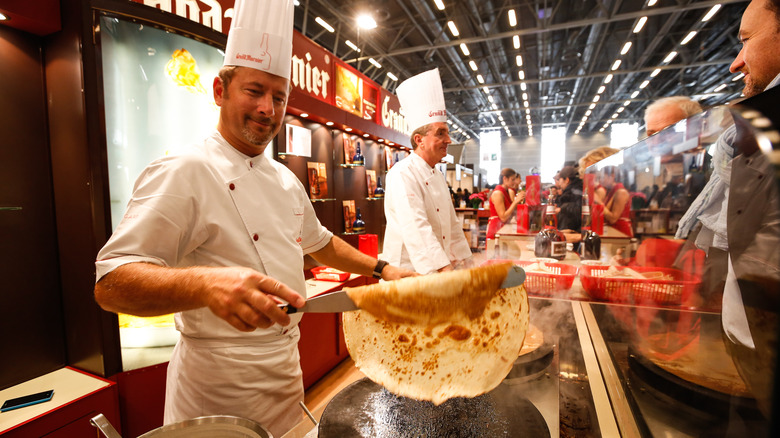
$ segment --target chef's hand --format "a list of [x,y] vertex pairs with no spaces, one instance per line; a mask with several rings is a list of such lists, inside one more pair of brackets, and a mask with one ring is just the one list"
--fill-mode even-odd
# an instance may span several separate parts
[[213,277],[209,279],[207,305],[214,314],[225,320],[240,331],[252,331],[258,328],[267,328],[276,323],[285,326],[290,324],[290,317],[277,305],[281,303],[277,297],[298,308],[304,305],[305,299],[299,294],[276,279],[260,273],[252,269],[240,267],[229,267],[210,270]]
[[396,280],[401,278],[413,276],[418,276],[419,274],[415,272],[406,269],[400,268],[390,265],[386,265],[381,274],[383,280],[388,281]]

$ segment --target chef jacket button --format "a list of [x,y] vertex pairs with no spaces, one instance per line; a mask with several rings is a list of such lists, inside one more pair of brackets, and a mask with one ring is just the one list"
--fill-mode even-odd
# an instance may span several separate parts
[[427,181],[426,184],[427,185],[428,185]]
[[446,239],[446,236],[443,236],[442,239]]
[[232,183],[229,184],[229,188],[232,192],[232,190],[235,190],[235,185]]
[[738,214],[742,214],[742,210],[740,209],[739,209],[735,212]]
[[253,236],[252,237],[254,241],[258,241],[259,239],[259,238],[258,234],[253,234]]
[[758,175],[758,178],[759,180],[763,178],[763,175]]
[[437,208],[436,211],[439,212],[439,208]]
[[250,161],[249,165],[250,163],[250,167],[253,167],[253,162]]

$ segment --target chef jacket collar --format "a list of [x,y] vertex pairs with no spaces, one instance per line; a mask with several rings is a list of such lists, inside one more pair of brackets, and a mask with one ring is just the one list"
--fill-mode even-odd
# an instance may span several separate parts
[[435,173],[436,169],[436,168],[431,166],[420,156],[415,152],[417,151],[412,151],[411,155],[413,162],[414,163],[419,167],[425,166],[424,168],[430,171],[431,174]]
[[[219,131],[215,131],[214,137],[223,149],[229,150],[228,154],[234,158],[229,158],[235,165],[237,161],[243,162],[246,170],[251,171],[252,169],[259,168],[264,165],[268,164],[268,160],[264,153],[251,157],[241,152],[231,145],[226,140]],[[265,147],[272,147],[271,142]],[[232,177],[236,177],[239,175],[235,175]]]

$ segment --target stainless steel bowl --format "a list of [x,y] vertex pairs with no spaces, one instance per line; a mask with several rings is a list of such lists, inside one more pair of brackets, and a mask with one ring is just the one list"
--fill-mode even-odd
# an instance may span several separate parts
[[[249,419],[232,416],[204,416],[172,424],[166,425],[143,434],[139,438],[223,438],[273,438],[272,434],[261,425]],[[92,419],[92,423],[108,438],[118,438],[119,436],[101,413]]]

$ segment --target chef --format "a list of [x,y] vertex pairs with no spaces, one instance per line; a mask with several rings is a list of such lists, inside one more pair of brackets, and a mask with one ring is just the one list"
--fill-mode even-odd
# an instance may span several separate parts
[[142,316],[162,315],[175,312],[175,324],[181,335],[168,366],[164,420],[166,424],[207,415],[233,415],[252,419],[269,429],[274,436],[281,436],[302,418],[298,402],[303,400],[303,388],[297,348],[299,316],[289,317],[276,306],[281,299],[297,307],[303,306],[306,289],[303,272],[303,256],[308,253],[320,262],[350,272],[390,280],[413,274],[363,254],[333,235],[318,222],[303,185],[290,170],[262,154],[280,128],[288,97],[292,46],[293,0],[237,0],[223,67],[212,85],[215,102],[221,108],[216,132],[181,155],[167,156],[150,164],[138,178],[124,218],[97,257],[96,301],[106,310]]
[[384,241],[383,257],[392,264],[424,274],[454,269],[457,264],[471,258],[471,251],[453,207],[445,178],[435,166],[447,155],[447,149],[450,141],[444,97],[438,68],[410,78],[398,86],[397,92],[411,135],[413,151],[409,156],[393,166],[387,174],[385,196],[385,212],[387,223]]

